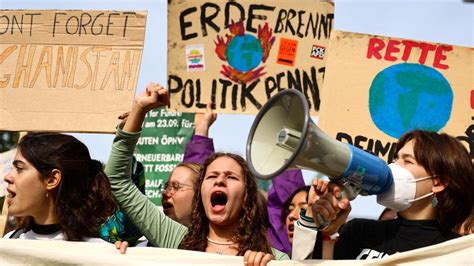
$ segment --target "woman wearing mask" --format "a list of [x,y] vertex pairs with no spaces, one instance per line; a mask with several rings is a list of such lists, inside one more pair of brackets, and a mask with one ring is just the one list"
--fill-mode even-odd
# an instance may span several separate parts
[[[161,213],[145,196],[138,192],[129,179],[130,171],[130,164],[134,148],[140,133],[141,125],[145,115],[151,109],[166,105],[169,101],[167,90],[157,84],[149,84],[146,90],[135,101],[127,121],[122,129],[118,129],[106,171],[109,175],[113,193],[122,208],[152,244],[165,248],[178,248],[232,255],[245,255],[243,260],[250,264],[256,264],[265,263],[272,259],[272,251],[267,240],[263,218],[255,214],[259,213],[256,203],[258,192],[254,177],[250,174],[246,162],[238,155],[217,153],[206,160],[202,174],[197,182],[193,202],[192,224],[190,228],[175,222]],[[273,256],[278,259],[287,258],[284,254],[274,251]]]
[[[397,147],[395,161],[390,165],[394,178],[394,183],[388,192],[377,196],[377,202],[398,212],[398,219],[383,221],[360,219],[355,219],[342,226],[351,209],[349,201],[345,199],[339,201],[340,191],[338,187],[334,187],[313,205],[313,213],[318,212],[327,220],[331,221],[330,225],[322,231],[323,244],[325,251],[324,259],[362,259],[381,258],[398,252],[402,252],[440,243],[458,237],[453,231],[466,220],[472,210],[474,185],[474,176],[473,167],[467,151],[463,145],[455,138],[445,134],[419,130],[414,130],[403,135],[399,140]],[[321,258],[321,245],[316,244],[316,258]],[[339,231],[340,236],[337,241],[333,235]]]
[[116,211],[116,206],[110,190],[110,185],[100,162],[91,159],[88,149],[84,144],[72,136],[55,133],[29,133],[20,140],[13,163],[13,169],[4,179],[8,184],[8,195],[6,199],[10,214],[21,219],[19,229],[4,236],[4,238],[10,238],[99,242],[106,242],[98,238],[100,225],[111,215]]

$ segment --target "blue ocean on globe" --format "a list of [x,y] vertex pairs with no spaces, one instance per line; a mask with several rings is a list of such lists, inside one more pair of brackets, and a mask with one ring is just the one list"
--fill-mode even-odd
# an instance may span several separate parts
[[453,92],[449,83],[440,72],[433,68],[418,64],[404,63],[400,63],[389,67],[378,73],[372,82],[369,93],[369,108],[371,117],[376,127],[391,137],[398,138],[406,132],[415,129],[420,129],[433,131],[437,132],[444,127],[450,118],[453,102]]
[[260,41],[255,37],[251,35],[246,34],[241,36],[236,36],[231,40],[227,46],[226,53],[227,60],[230,66],[242,72],[250,70],[258,66],[262,60],[263,54],[263,50]]

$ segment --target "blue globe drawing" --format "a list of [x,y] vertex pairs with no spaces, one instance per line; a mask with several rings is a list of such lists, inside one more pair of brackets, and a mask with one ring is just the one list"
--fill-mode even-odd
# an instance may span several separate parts
[[398,138],[406,132],[415,129],[423,129],[437,132],[444,127],[450,118],[453,102],[453,92],[451,86],[441,73],[433,68],[418,64],[403,63],[391,66],[378,73],[372,82],[369,93],[369,108],[371,117],[376,127],[391,137]]
[[251,35],[246,34],[241,36],[236,36],[231,40],[227,46],[226,53],[227,60],[230,66],[242,72],[250,70],[258,66],[262,60],[263,54],[263,50],[260,41],[255,37]]

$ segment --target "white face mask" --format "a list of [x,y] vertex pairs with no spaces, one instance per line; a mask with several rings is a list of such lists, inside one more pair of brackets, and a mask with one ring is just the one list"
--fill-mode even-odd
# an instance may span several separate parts
[[408,209],[412,204],[414,202],[425,198],[435,194],[432,192],[420,197],[415,198],[416,194],[416,182],[428,179],[434,176],[428,176],[416,179],[411,172],[399,165],[394,163],[388,165],[392,172],[393,178],[393,183],[389,190],[383,194],[377,196],[377,202],[382,205],[386,207],[394,210],[398,212]]

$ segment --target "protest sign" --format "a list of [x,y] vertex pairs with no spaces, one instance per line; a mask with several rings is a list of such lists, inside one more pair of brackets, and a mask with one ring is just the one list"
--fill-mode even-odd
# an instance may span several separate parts
[[321,129],[339,140],[348,143],[391,161],[395,150],[395,142],[403,133],[415,129],[422,129],[446,133],[458,137],[469,150],[472,157],[474,152],[474,82],[473,78],[474,64],[474,49],[465,47],[397,38],[333,31],[331,37],[323,95],[324,100],[321,107],[319,122]]
[[169,174],[177,164],[182,162],[184,153],[185,144],[190,140],[194,130],[194,114],[174,112],[162,108],[149,111],[144,120],[142,133],[137,144],[137,150],[135,154],[136,159],[143,164],[145,175],[145,192],[148,198],[157,205],[161,205],[161,189],[168,178]]
[[114,132],[118,115],[129,110],[137,82],[143,47],[146,16],[146,12],[67,10],[2,10],[0,17],[0,103],[2,107],[0,111],[0,130],[21,131],[34,131],[39,130],[81,132]]
[[191,1],[170,1],[168,9],[168,85],[171,95],[171,108],[184,112],[194,112],[205,109],[207,103],[213,101],[218,113],[234,113],[255,114],[269,98],[281,90],[292,88],[303,92],[307,99],[313,115],[320,109],[320,91],[325,71],[325,53],[334,20],[334,3],[327,1],[316,1],[306,0],[296,1],[270,0],[248,1]]

